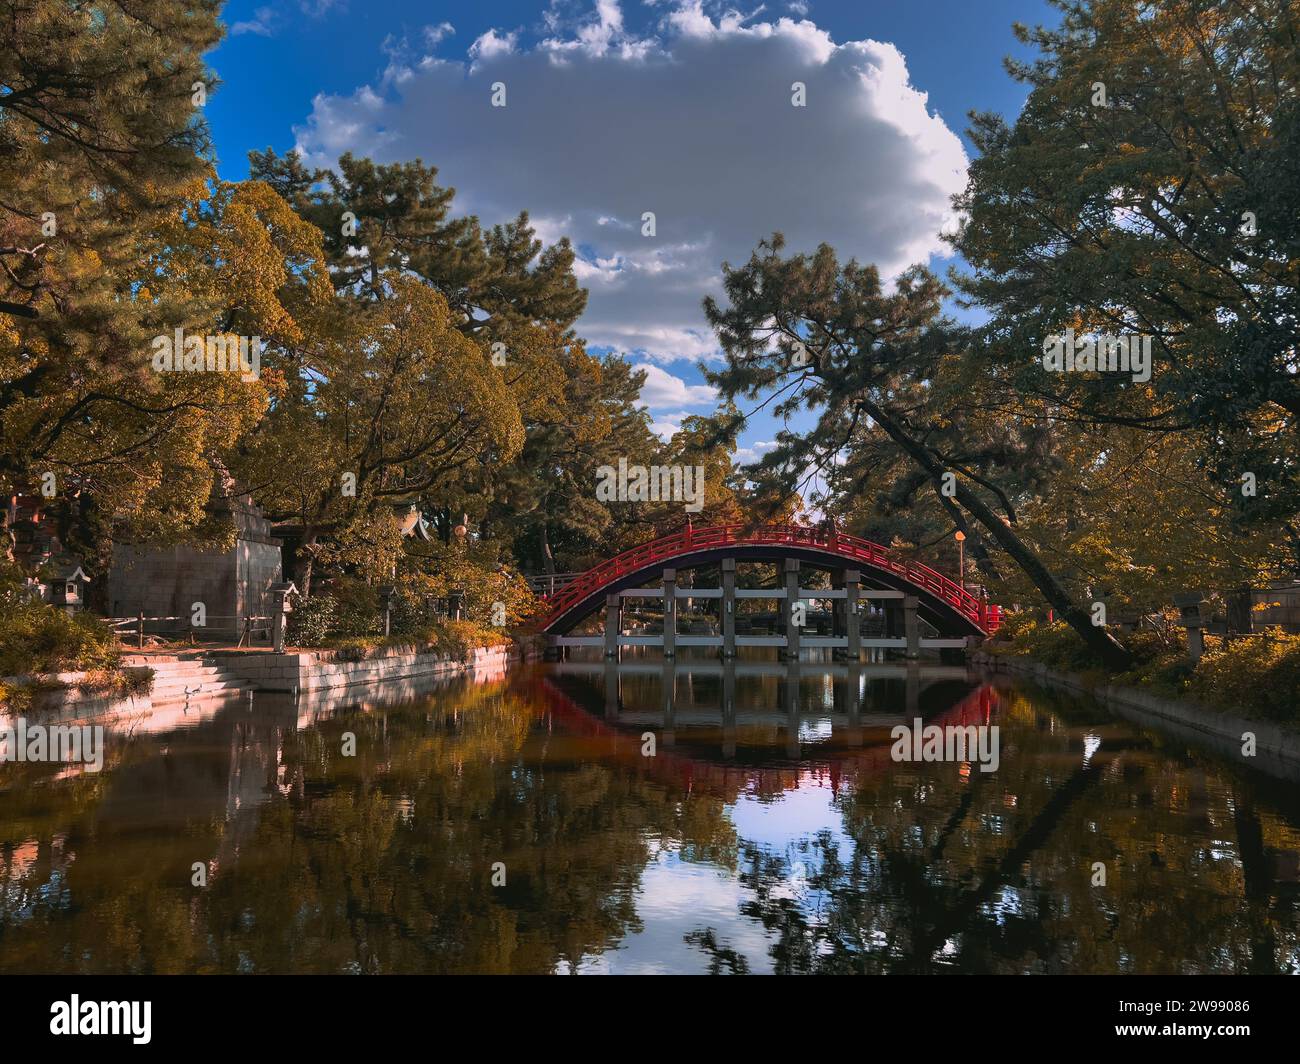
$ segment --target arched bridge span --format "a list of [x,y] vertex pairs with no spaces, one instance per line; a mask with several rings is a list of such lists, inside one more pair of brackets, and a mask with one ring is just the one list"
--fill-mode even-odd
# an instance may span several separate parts
[[[967,636],[984,637],[999,626],[1000,610],[935,570],[875,543],[828,528],[793,525],[760,526],[724,525],[685,529],[632,548],[575,577],[543,601],[544,611],[537,628],[559,645],[603,644],[608,655],[624,645],[662,645],[670,654],[678,646],[720,646],[728,657],[738,645],[769,645],[796,652],[800,646],[830,646],[851,652],[861,648],[859,603],[881,600],[905,619],[906,630],[884,639],[861,639],[861,646],[900,646],[914,653],[925,641],[934,646],[964,645]],[[750,636],[736,635],[733,603],[740,598],[831,599],[836,609],[836,634],[830,638],[803,635],[789,622],[793,610],[786,609],[786,635]],[[722,633],[713,637],[676,634],[676,599],[722,598]],[[621,600],[630,597],[663,597],[666,621],[662,636],[624,635],[621,630]],[[744,559],[784,562],[784,584],[772,590],[735,588],[735,563]],[[676,571],[721,562],[722,588],[677,587]],[[836,587],[830,591],[801,588],[798,581],[801,562],[836,572]],[[604,607],[607,627],[604,636],[566,636],[577,624]],[[918,617],[933,627],[942,638],[923,641],[916,633]]]

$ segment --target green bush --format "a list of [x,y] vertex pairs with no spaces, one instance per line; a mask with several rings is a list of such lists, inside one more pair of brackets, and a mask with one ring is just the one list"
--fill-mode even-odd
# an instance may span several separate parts
[[1300,721],[1300,635],[1288,635],[1277,629],[1270,629],[1261,636],[1224,640],[1204,654],[1193,673],[1188,689],[1193,698],[1223,709],[1282,720]]
[[296,599],[288,620],[287,643],[292,646],[333,648],[341,655],[364,656],[373,649],[393,645],[427,645],[459,657],[473,648],[509,643],[505,630],[469,620],[451,621],[435,612],[436,597],[401,586],[394,595],[390,619],[390,636],[384,637],[384,614],[382,597],[378,588],[350,578],[342,578],[330,584],[328,589],[306,599]]
[[337,603],[333,634],[343,636],[382,636],[384,623],[383,606],[378,588],[355,579],[342,578],[331,584],[330,593]]
[[322,646],[335,629],[337,610],[337,601],[331,595],[317,595],[310,598],[295,597],[292,610],[288,615],[286,630],[286,643],[292,646]]
[[337,661],[353,662],[360,661],[372,656],[387,644],[383,637],[367,636],[336,636],[327,640],[326,645],[335,652],[333,656]]
[[1098,669],[1099,663],[1074,630],[1062,621],[1047,622],[1038,620],[1026,613],[1006,617],[997,634],[998,645],[989,647],[995,653],[1030,657],[1054,670],[1079,673]]
[[1134,666],[1122,674],[1107,676],[1076,634],[1064,622],[1044,623],[1025,613],[1007,617],[988,650],[997,655],[1029,657],[1055,671],[1088,674],[1123,685],[1139,687],[1166,697],[1184,697],[1225,711],[1289,721],[1300,721],[1300,635],[1289,635],[1276,628],[1258,636],[1211,640],[1199,663],[1191,663],[1181,631],[1165,635],[1148,628],[1125,634],[1123,640],[1134,657]]
[[9,603],[0,619],[0,676],[67,671],[86,671],[115,668],[121,659],[121,650],[114,632],[100,619],[85,613],[72,614],[43,603]]
[[483,626],[471,621],[451,621],[444,620],[427,625],[418,632],[395,633],[388,637],[367,635],[340,635],[329,637],[323,645],[335,651],[335,657],[342,661],[358,661],[373,656],[387,647],[400,646],[412,646],[434,650],[455,658],[463,658],[474,649],[508,644],[510,640],[502,629]]
[[464,657],[471,651],[478,648],[508,644],[509,638],[502,629],[484,626],[472,621],[456,621],[448,620],[435,625],[432,632],[435,644],[442,650],[456,657]]
[[336,644],[338,640],[350,637],[383,637],[383,611],[378,589],[355,580],[341,579],[332,583],[329,588],[305,599],[299,597],[294,600],[294,607],[288,618],[286,641],[292,646],[318,647]]

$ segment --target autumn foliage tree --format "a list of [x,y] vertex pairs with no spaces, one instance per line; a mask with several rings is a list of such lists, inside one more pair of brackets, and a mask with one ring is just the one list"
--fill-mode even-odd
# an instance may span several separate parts
[[[1007,64],[1030,94],[1013,123],[995,114],[975,114],[970,134],[979,152],[956,206],[965,220],[953,243],[974,271],[956,279],[966,299],[990,315],[980,346],[1003,367],[1016,394],[1048,400],[1063,422],[1133,427],[1182,437],[1217,484],[1216,505],[1246,535],[1267,527],[1287,529],[1293,571],[1300,571],[1300,349],[1300,16],[1292,0],[1169,0],[1140,6],[1120,0],[1056,0],[1063,19],[1057,28],[1016,28],[1017,36],[1041,51],[1033,62]],[[1069,328],[1079,333],[1141,333],[1152,338],[1155,364],[1149,384],[1116,373],[1048,374],[1038,361],[1045,338]]]
[[784,241],[779,234],[763,242],[743,267],[724,267],[725,306],[709,298],[704,311],[717,332],[727,363],[708,377],[728,400],[772,402],[777,414],[814,411],[817,426],[807,434],[783,433],[759,466],[762,475],[794,494],[812,470],[827,469],[846,452],[850,463],[866,432],[888,441],[890,450],[906,460],[901,472],[947,501],[956,516],[962,514],[1017,565],[1041,595],[1103,660],[1118,667],[1128,663],[1128,652],[1105,629],[1094,626],[1089,613],[1016,527],[1016,498],[992,475],[1033,446],[1033,427],[1006,422],[997,437],[964,432],[969,391],[936,388],[934,383],[952,375],[946,364],[960,357],[963,335],[940,315],[945,288],[924,268],[914,268],[900,277],[893,292],[884,291],[877,269],[850,261],[841,265],[830,247],[823,244],[814,255],[783,255]]

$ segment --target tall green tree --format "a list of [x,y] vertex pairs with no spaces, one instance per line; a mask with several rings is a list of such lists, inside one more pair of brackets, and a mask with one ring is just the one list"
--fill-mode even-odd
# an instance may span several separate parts
[[1117,668],[1129,664],[1129,652],[1106,630],[1093,625],[1090,614],[1017,529],[1017,498],[997,476],[1038,445],[1038,428],[1009,419],[994,432],[971,426],[980,409],[968,388],[959,386],[966,336],[940,315],[945,287],[923,267],[904,272],[892,293],[884,291],[877,269],[851,261],[840,265],[831,247],[823,244],[814,255],[783,255],[784,240],[778,235],[760,245],[745,266],[724,268],[725,307],[709,297],[704,311],[718,334],[727,362],[707,375],[725,399],[768,402],[779,416],[807,410],[816,414],[816,428],[804,434],[782,433],[759,467],[760,474],[794,494],[812,471],[825,470],[861,446],[864,432],[873,434],[876,445],[885,438],[906,461],[905,476],[920,476],[952,513],[956,523],[971,522],[1018,566],[1043,597],[1101,658]]
[[508,324],[554,322],[568,329],[585,307],[586,294],[572,273],[573,250],[566,237],[549,248],[536,239],[525,211],[511,222],[484,230],[475,216],[452,217],[454,190],[436,184],[437,170],[419,160],[385,165],[344,153],[334,170],[308,170],[295,151],[282,157],[270,150],[250,153],[251,177],[266,181],[322,231],[337,291],[370,300],[383,298],[385,282],[394,274],[413,273],[438,290],[458,314],[459,327],[472,335],[487,330],[495,340],[507,340]]
[[[133,414],[143,420],[146,437],[153,409],[122,393],[119,383],[136,357],[144,358],[154,323],[143,321],[136,295],[142,246],[192,192],[192,182],[208,175],[206,130],[196,101],[216,85],[201,56],[221,38],[217,0],[177,4],[168,0],[71,4],[48,0],[6,0],[0,4],[0,490],[32,491],[34,474],[48,471],[49,427],[67,428],[65,395],[75,403],[95,391],[102,410],[121,420]],[[26,416],[35,407],[44,413],[39,423]],[[8,417],[16,405],[25,409],[15,420]]]
[[[1136,5],[1123,0],[1052,0],[1063,16],[1058,28],[1015,28],[1020,41],[1036,45],[1042,55],[1030,63],[1008,62],[1010,73],[1031,91],[1013,124],[994,114],[974,114],[970,134],[979,152],[957,206],[965,220],[953,243],[975,271],[957,279],[965,298],[990,314],[981,349],[1011,371],[1012,392],[1048,399],[1065,422],[1136,426],[1152,433],[1190,434],[1239,526],[1289,528],[1293,569],[1300,570],[1300,209],[1300,14],[1292,0],[1164,0]],[[1117,373],[1048,373],[1040,363],[1043,342],[1070,327],[1078,333],[1142,333],[1152,338],[1154,365],[1150,383]],[[1241,491],[1245,474],[1254,477],[1255,494]]]
[[584,569],[630,542],[646,538],[649,528],[636,506],[623,503],[603,504],[595,498],[599,467],[617,464],[619,457],[652,463],[663,447],[651,430],[649,416],[637,401],[646,375],[616,356],[594,357],[578,344],[568,346],[563,401],[530,429],[520,458],[503,473],[485,526],[489,534],[509,539],[520,563],[529,570],[549,573]]
[[296,580],[307,595],[316,563],[356,566],[375,576],[388,575],[402,548],[393,506],[415,504],[459,490],[459,479],[512,461],[523,444],[523,422],[502,376],[482,348],[454,327],[454,313],[440,294],[413,278],[392,278],[386,298],[365,307],[335,303],[302,343],[286,348],[282,390],[255,432],[245,438],[235,470],[273,519],[297,521],[303,537]]

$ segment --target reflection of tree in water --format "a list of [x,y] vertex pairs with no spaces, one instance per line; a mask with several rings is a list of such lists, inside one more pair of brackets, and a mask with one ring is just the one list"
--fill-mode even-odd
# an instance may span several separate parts
[[715,929],[707,928],[691,932],[684,936],[686,942],[701,949],[709,958],[707,974],[714,975],[725,974],[740,975],[749,974],[750,969],[746,958],[733,949],[724,946],[719,943]]
[[[1090,720],[1084,729],[1042,712],[1043,700],[1013,699],[1003,720],[1003,762],[998,774],[959,774],[955,766],[900,766],[890,774],[862,777],[839,799],[846,840],[825,832],[802,839],[783,854],[742,840],[739,877],[750,895],[741,912],[762,925],[771,938],[770,957],[778,973],[1001,972],[1288,972],[1300,961],[1296,883],[1288,870],[1300,832],[1280,816],[1258,814],[1246,783],[1156,755],[1124,729]],[[717,940],[697,932],[687,938],[719,963]],[[1093,861],[1107,866],[1107,886],[1092,886]],[[1083,757],[1084,732],[1101,739],[1093,757]],[[744,967],[746,958],[728,955],[728,963]]]
[[[402,971],[547,972],[602,951],[639,928],[634,895],[655,840],[667,840],[694,859],[734,863],[735,841],[721,800],[584,759],[559,736],[538,735],[536,706],[502,684],[470,686],[424,703],[372,713],[344,712],[302,731],[292,727],[263,728],[252,741],[265,755],[250,770],[262,801],[230,816],[227,796],[244,723],[174,735],[166,749],[155,737],[142,740],[134,776],[129,766],[86,783],[49,787],[13,815],[0,814],[0,866],[9,888],[0,898],[0,968],[12,970],[143,971]],[[5,860],[6,839],[42,838],[40,859]],[[190,887],[191,862],[212,859],[217,865],[206,890]],[[356,733],[356,757],[341,756],[344,732]],[[506,886],[490,885],[494,862],[506,865]],[[105,814],[113,802],[129,823]]]
[[[391,713],[384,718],[336,719],[301,737],[301,747],[286,749],[286,760],[301,777],[311,800],[297,800],[264,819],[259,841],[264,881],[252,891],[268,909],[271,927],[244,934],[235,927],[221,945],[228,961],[247,952],[258,970],[509,971],[546,972],[598,952],[640,928],[633,895],[650,855],[648,838],[687,828],[695,845],[714,850],[728,831],[719,800],[712,809],[639,777],[596,764],[543,762],[529,731],[535,718],[532,706],[508,691],[478,692],[439,714]],[[337,754],[343,730],[358,733],[358,757],[346,760]],[[243,902],[246,888],[213,896],[214,912]],[[494,862],[505,863],[506,884],[495,888],[490,881]]]
[[[1297,816],[1294,791],[1230,777],[1217,761],[1154,748],[1129,727],[1043,694],[1008,696],[1001,711],[1002,765],[995,775],[953,767],[900,765],[843,779],[836,800],[841,832],[807,836],[783,855],[737,838],[725,811],[736,793],[684,782],[637,757],[611,757],[586,738],[545,722],[536,701],[512,686],[460,686],[422,702],[370,712],[352,709],[300,730],[295,715],[237,709],[185,731],[109,745],[110,770],[61,780],[46,766],[12,766],[0,782],[0,971],[551,971],[571,968],[640,929],[635,902],[644,868],[665,847],[681,862],[734,870],[748,895],[740,916],[766,928],[779,971],[1288,971],[1297,966]],[[686,937],[715,971],[740,973],[755,967],[720,930],[705,925]],[[208,889],[189,886],[193,861],[216,863]],[[1092,862],[1107,863],[1108,886],[1090,885]],[[343,732],[357,735],[357,757],[341,757]],[[489,885],[496,861],[506,864],[506,886]]]

